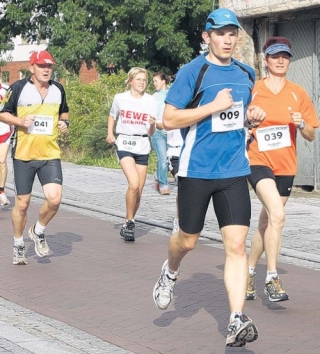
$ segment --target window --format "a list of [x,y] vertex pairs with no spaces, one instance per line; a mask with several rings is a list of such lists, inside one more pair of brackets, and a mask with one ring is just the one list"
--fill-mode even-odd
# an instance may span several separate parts
[[30,77],[30,71],[27,69],[21,69],[19,72],[20,79],[22,79]]
[[10,78],[10,74],[9,71],[5,71],[1,72],[1,82],[5,83],[9,83]]

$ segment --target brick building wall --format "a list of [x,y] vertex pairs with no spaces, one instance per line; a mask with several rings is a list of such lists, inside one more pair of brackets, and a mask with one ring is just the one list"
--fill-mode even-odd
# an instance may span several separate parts
[[85,63],[83,63],[80,70],[79,75],[80,81],[85,84],[90,83],[99,79],[99,73],[94,66],[90,69],[88,69]]
[[[5,65],[0,67],[0,82],[5,83],[10,85],[16,81],[22,78],[21,74],[29,70],[29,62],[27,61],[23,62],[19,61],[9,62]],[[88,69],[85,63],[81,67],[79,75],[80,81],[86,84],[95,81],[99,80],[99,75],[98,71],[94,68]],[[7,75],[8,72],[8,76]],[[8,77],[8,81],[7,78]]]
[[[6,64],[8,65],[1,66],[0,69],[1,75],[1,79],[2,83],[11,84],[16,81],[20,79],[21,79],[21,71],[30,69],[29,68],[29,63],[27,62],[10,62]],[[7,77],[6,73],[10,74]]]

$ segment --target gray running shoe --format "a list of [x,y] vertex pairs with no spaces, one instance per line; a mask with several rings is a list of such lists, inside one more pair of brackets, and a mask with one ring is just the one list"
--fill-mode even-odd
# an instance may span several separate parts
[[13,251],[13,264],[16,265],[27,265],[28,262],[26,257],[25,256],[25,247],[24,245],[20,245],[18,246],[14,246]]
[[49,255],[50,250],[47,243],[45,238],[45,234],[43,233],[39,235],[36,234],[34,230],[35,229],[35,225],[34,225],[30,227],[28,231],[28,234],[31,240],[34,242],[35,246],[35,250],[36,254],[40,257],[44,257],[48,255]]
[[266,282],[264,290],[265,295],[269,296],[269,301],[273,302],[284,301],[289,300],[289,296],[286,292],[282,287],[282,283],[279,277],[279,276],[275,278],[270,279],[272,280],[268,282]]
[[172,300],[173,296],[173,290],[177,280],[177,278],[174,280],[168,277],[165,272],[168,267],[168,260],[166,260],[163,265],[162,268],[160,276],[153,290],[153,297],[155,304],[158,308],[162,310],[166,310],[169,306]]
[[135,230],[135,224],[132,220],[128,220],[125,225],[123,225],[120,231],[120,235],[123,237],[124,237],[124,241],[131,241],[131,242],[135,241],[135,234],[134,236]]
[[248,278],[247,289],[246,296],[246,300],[255,300],[256,298],[256,292],[255,281],[255,277],[254,279],[255,274],[251,275],[249,274]]
[[247,342],[251,342],[255,341],[258,337],[258,331],[256,327],[253,323],[251,319],[244,314],[240,315],[240,316],[236,315],[232,323],[228,324],[228,332],[226,340],[226,346],[233,347],[239,347],[244,346]]

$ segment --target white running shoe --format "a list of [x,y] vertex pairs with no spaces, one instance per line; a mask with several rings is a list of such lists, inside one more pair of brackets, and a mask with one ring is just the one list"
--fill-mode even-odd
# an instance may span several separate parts
[[256,327],[250,318],[249,318],[244,314],[240,315],[236,315],[233,321],[228,326],[228,332],[226,340],[226,346],[235,347],[239,347],[244,346],[247,342],[251,342],[255,341],[258,337],[258,331]]
[[[177,280],[178,276],[174,280],[170,278],[166,275],[166,271],[168,267],[168,260],[166,260],[163,265],[162,268],[160,276],[153,290],[153,297],[155,304],[158,308],[162,310],[166,310],[169,306],[172,300],[173,296],[173,290]],[[178,270],[178,274],[179,276],[179,272]]]
[[45,234],[43,233],[39,235],[35,233],[35,225],[34,225],[29,228],[28,234],[31,240],[34,242],[35,246],[35,250],[36,254],[40,257],[44,257],[48,255],[49,255],[50,250],[47,243],[45,238]]
[[4,192],[0,194],[0,206],[5,206],[10,204],[10,200],[9,200]]
[[16,265],[27,265],[27,259],[25,255],[25,247],[24,245],[20,245],[18,246],[14,246],[13,251],[13,264]]

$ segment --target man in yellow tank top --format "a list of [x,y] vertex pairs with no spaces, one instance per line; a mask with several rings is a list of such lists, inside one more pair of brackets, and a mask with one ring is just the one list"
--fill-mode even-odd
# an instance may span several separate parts
[[48,256],[50,251],[45,236],[45,228],[58,211],[62,196],[62,181],[63,181],[59,147],[57,141],[59,133],[66,133],[69,126],[69,111],[63,86],[59,83],[52,80],[53,67],[56,63],[50,53],[46,51],[32,52],[30,59],[30,66],[31,78],[19,80],[9,88],[0,112],[0,121],[15,126],[15,131],[12,151],[15,187],[16,194],[14,206],[12,212],[12,219],[14,236],[13,259],[13,264],[27,264],[23,235],[27,219],[27,212],[30,204],[32,188],[36,174],[42,186],[45,199],[40,209],[38,221],[29,228],[28,235],[34,241],[36,254],[40,257]]

